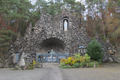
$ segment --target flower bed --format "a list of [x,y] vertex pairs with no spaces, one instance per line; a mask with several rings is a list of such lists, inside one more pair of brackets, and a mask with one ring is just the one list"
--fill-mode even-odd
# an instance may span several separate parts
[[81,68],[88,67],[98,67],[99,65],[100,64],[96,61],[94,61],[90,60],[90,56],[87,54],[84,55],[86,56],[80,56],[80,52],[79,54],[75,54],[75,56],[67,57],[69,58],[65,59],[64,58],[60,60],[60,68],[78,68],[83,67]]

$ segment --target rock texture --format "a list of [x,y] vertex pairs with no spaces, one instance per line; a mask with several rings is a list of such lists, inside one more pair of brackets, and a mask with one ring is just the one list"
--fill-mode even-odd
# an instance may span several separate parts
[[[61,53],[65,53],[69,52],[70,55],[73,55],[73,53],[78,53],[79,46],[84,46],[84,48],[86,48],[88,43],[89,43],[91,39],[86,32],[85,27],[86,26],[82,26],[80,29],[78,26],[79,20],[74,16],[70,13],[68,9],[63,8],[62,12],[59,16],[58,14],[53,18],[52,19],[50,15],[46,16],[43,15],[45,14],[42,14],[40,20],[35,23],[35,26],[33,26],[30,24],[26,31],[25,36],[23,37],[18,36],[17,40],[16,41],[12,46],[11,44],[11,49],[9,50],[9,54],[13,54],[18,52],[20,53],[24,52],[29,55],[28,60],[29,62],[29,59],[32,60],[34,59],[35,61],[36,52],[44,54],[42,53],[45,53],[51,51],[51,49],[52,49],[57,52]],[[68,17],[69,21],[68,23],[69,25],[66,32],[65,30],[64,32],[63,27],[63,19]]]
[[119,52],[116,47],[111,44],[108,38],[105,43],[96,33],[95,39],[100,43],[101,43],[103,52],[104,52],[104,55],[103,62],[109,61],[110,62],[119,62],[120,64],[120,60],[119,57],[116,56],[120,53],[117,52]]
[[[88,44],[91,40],[90,36],[86,33],[86,29],[84,25],[83,24],[81,28],[78,27],[79,20],[74,16],[70,13],[68,9],[63,8],[62,12],[59,16],[58,14],[53,18],[52,19],[50,15],[46,16],[43,14],[42,13],[40,20],[35,23],[35,27],[34,25],[33,27],[31,23],[27,29],[24,37],[18,36],[16,41],[10,47],[9,53],[10,55],[18,53],[18,52],[22,54],[22,52],[25,52],[27,55],[26,60],[24,61],[28,62],[32,62],[32,60],[35,60],[36,56],[36,52],[44,54],[45,53],[51,51],[51,49],[52,49],[57,52],[61,53],[65,53],[69,52],[70,55],[74,55],[74,53],[78,53],[79,51],[79,46],[83,46],[86,50]],[[66,32],[63,29],[63,20],[64,18],[68,18],[69,19],[68,24],[69,25]],[[101,42],[102,40],[100,40],[97,38],[99,42],[100,42],[104,45],[104,42]],[[106,47],[103,46],[103,49],[105,51],[107,51]],[[108,58],[104,60],[108,60]],[[106,56],[108,56],[107,54]]]

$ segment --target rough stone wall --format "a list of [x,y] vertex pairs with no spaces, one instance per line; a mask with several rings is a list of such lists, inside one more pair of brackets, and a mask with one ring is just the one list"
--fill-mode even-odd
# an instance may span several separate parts
[[[28,63],[33,61],[31,60],[35,60],[36,56],[36,52],[44,54],[43,53],[49,52],[53,47],[56,52],[58,52],[57,51],[61,53],[65,53],[69,52],[70,55],[74,55],[74,53],[78,53],[79,47],[80,46],[84,46],[86,49],[88,44],[91,40],[90,36],[86,33],[86,29],[84,25],[83,24],[81,28],[78,27],[79,20],[74,16],[70,13],[68,9],[63,8],[62,12],[59,16],[58,13],[53,19],[50,15],[46,16],[45,17],[42,13],[40,20],[35,23],[35,26],[32,26],[31,23],[27,29],[24,37],[18,36],[16,41],[10,47],[10,49],[8,53],[11,55],[15,54],[19,52],[20,53],[25,52],[28,56],[26,58],[26,62]],[[67,31],[64,31],[63,28],[63,21],[62,21],[64,17],[70,18],[69,19],[69,26]],[[106,44],[100,39],[96,35],[96,39],[102,44],[103,48],[103,49],[107,53],[109,44],[106,43]],[[105,53],[104,61],[105,60],[109,60],[109,54]]]
[[95,38],[100,44],[101,42],[103,53],[104,51],[104,55],[103,62],[109,61],[107,62],[120,62],[120,59],[118,55],[119,55],[119,49],[118,51],[117,47],[113,46],[110,42],[108,38],[105,42],[97,35],[97,32]]
[[[65,49],[62,49],[58,52],[65,53],[69,52],[70,55],[73,55],[73,53],[77,53],[78,51],[79,46],[83,45],[86,49],[88,43],[89,43],[91,39],[86,32],[85,27],[86,26],[82,26],[80,29],[78,26],[79,20],[74,16],[70,13],[68,9],[63,8],[62,12],[59,16],[58,14],[53,18],[52,19],[50,15],[46,16],[45,17],[42,13],[40,20],[34,24],[36,25],[34,26],[33,26],[30,24],[28,28],[26,30],[25,36],[23,37],[18,36],[17,40],[16,41],[13,45],[11,45],[9,52],[9,54],[13,54],[18,52],[20,53],[24,52],[29,55],[28,59],[29,57],[31,60],[35,59],[36,52],[42,53],[46,53],[47,51],[48,50],[44,50],[43,45],[45,44],[41,44],[46,40],[47,40],[52,39],[50,38],[55,39],[57,40],[55,45],[57,45],[58,42],[58,45],[62,46]],[[69,20],[69,26],[67,31],[64,31],[63,28],[63,23],[62,19],[65,17],[67,17]],[[46,43],[45,45],[47,45]]]

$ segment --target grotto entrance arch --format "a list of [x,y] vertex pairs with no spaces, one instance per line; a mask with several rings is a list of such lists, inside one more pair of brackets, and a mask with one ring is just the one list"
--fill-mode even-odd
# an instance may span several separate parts
[[66,46],[64,42],[64,41],[61,40],[57,38],[51,37],[53,38],[51,38],[44,40],[41,42],[39,47],[40,47],[39,53],[46,53],[46,52],[50,53],[51,51],[52,50],[56,52],[63,53],[64,53],[65,48]]
[[63,43],[65,42],[57,38],[52,38],[54,37],[47,39],[42,41],[40,44],[40,52],[39,50],[36,54],[36,61],[39,62],[60,62],[58,61],[62,58],[67,58],[69,56],[69,52],[67,53],[64,52],[66,47],[65,43]]

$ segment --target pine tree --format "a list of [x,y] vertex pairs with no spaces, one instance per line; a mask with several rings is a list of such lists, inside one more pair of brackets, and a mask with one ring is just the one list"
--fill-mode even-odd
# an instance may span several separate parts
[[[9,46],[12,41],[13,38],[18,35],[19,34],[17,34],[14,32],[10,30],[0,30],[0,55],[2,55],[7,51]],[[2,56],[0,56],[0,57],[4,57]]]
[[104,55],[101,49],[102,47],[100,43],[98,42],[96,41],[98,40],[93,39],[92,40],[88,45],[87,49],[87,53],[91,58],[91,59],[99,61],[97,60],[101,59],[101,61]]

